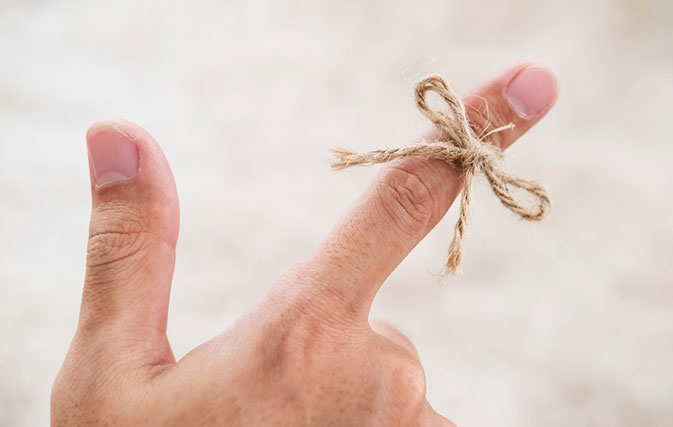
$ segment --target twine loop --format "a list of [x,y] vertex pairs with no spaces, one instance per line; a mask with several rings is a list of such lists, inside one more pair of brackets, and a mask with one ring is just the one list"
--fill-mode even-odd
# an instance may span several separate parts
[[[469,217],[473,178],[480,173],[484,174],[493,192],[505,207],[522,219],[529,221],[538,221],[544,218],[551,205],[549,197],[545,189],[535,181],[527,180],[507,173],[496,165],[503,159],[502,150],[487,141],[489,135],[514,128],[513,124],[496,128],[480,136],[476,135],[468,121],[463,103],[451,90],[442,77],[434,76],[425,79],[418,83],[415,89],[416,106],[437,128],[441,136],[439,141],[423,141],[399,148],[375,150],[364,153],[357,153],[343,147],[332,149],[335,159],[331,167],[338,170],[358,165],[368,165],[388,162],[398,158],[411,157],[436,158],[446,162],[462,172],[464,184],[461,200],[459,216],[454,229],[454,236],[449,248],[449,255],[446,264],[446,273],[455,274],[459,269],[462,257],[461,248],[465,230]],[[432,109],[425,98],[430,91],[440,96],[448,108],[448,112]],[[517,188],[529,193],[536,202],[527,206],[513,197],[509,188]]]

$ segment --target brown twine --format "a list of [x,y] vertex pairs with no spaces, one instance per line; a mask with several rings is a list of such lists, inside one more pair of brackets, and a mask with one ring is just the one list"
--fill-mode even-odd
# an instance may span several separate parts
[[[493,191],[505,207],[525,221],[539,221],[545,216],[551,205],[549,197],[545,189],[538,183],[511,175],[498,168],[496,164],[502,157],[502,150],[484,140],[494,133],[513,128],[513,124],[497,128],[481,136],[475,134],[466,118],[465,107],[441,77],[435,76],[422,80],[415,88],[416,107],[436,126],[442,136],[442,140],[433,142],[424,141],[399,148],[375,150],[364,153],[354,152],[344,147],[339,147],[332,150],[336,160],[332,163],[332,169],[339,170],[358,165],[368,165],[388,162],[402,157],[436,158],[445,161],[463,172],[464,186],[461,199],[460,211],[446,264],[446,274],[456,274],[461,263],[461,247],[469,214],[469,208],[472,197],[472,179],[480,172],[485,175]],[[514,198],[509,191],[511,186],[528,192],[537,199],[537,205],[525,206]],[[449,107],[449,114],[430,108],[426,99],[427,92],[434,92],[440,96]]]

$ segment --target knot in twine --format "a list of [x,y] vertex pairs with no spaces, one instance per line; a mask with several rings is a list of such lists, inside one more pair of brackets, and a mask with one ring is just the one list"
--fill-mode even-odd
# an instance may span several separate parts
[[[475,134],[467,119],[464,105],[441,77],[435,76],[424,79],[415,88],[416,107],[435,125],[441,135],[440,140],[430,142],[423,140],[417,143],[399,148],[375,150],[364,153],[354,152],[344,147],[339,147],[332,150],[335,159],[332,165],[332,169],[339,170],[358,165],[369,165],[388,162],[398,158],[410,157],[435,158],[446,162],[461,171],[464,184],[461,200],[459,216],[455,226],[453,239],[450,245],[445,273],[454,274],[458,271],[462,259],[461,248],[466,226],[469,216],[469,209],[471,202],[473,178],[480,173],[484,174],[493,192],[505,207],[522,219],[529,221],[538,221],[544,218],[551,205],[550,199],[545,189],[539,183],[509,174],[495,165],[503,158],[501,149],[484,140],[492,134],[514,128],[511,124],[494,129],[481,136]],[[430,108],[426,99],[427,92],[436,92],[449,107],[449,114]],[[536,199],[536,203],[531,206],[526,206],[513,197],[510,192],[511,186],[526,191]]]

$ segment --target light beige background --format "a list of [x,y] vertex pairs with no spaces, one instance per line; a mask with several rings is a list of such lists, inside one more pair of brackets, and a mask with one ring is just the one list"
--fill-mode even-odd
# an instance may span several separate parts
[[465,275],[440,286],[438,278],[455,219],[455,208],[386,283],[374,307],[374,316],[393,320],[418,346],[428,379],[428,397],[433,406],[462,426],[673,426],[673,232],[671,106],[673,95],[673,3],[667,0],[467,1],[33,1],[3,0],[0,7],[0,425],[34,426],[48,423],[49,387],[63,358],[76,323],[82,281],[90,199],[84,133],[91,121],[107,117],[126,117],[146,127],[162,145],[173,168],[181,200],[182,222],[168,331],[177,357],[222,330],[256,300],[279,273],[314,247],[375,171],[365,168],[334,174],[328,169],[328,148],[343,142],[360,149],[405,143],[427,126],[412,104],[412,82],[429,73],[443,72],[461,94],[505,64],[525,58],[543,61],[558,73],[562,92],[555,110],[507,154],[510,169],[547,184],[556,202],[550,220],[534,225],[517,222],[480,183],[466,245]]

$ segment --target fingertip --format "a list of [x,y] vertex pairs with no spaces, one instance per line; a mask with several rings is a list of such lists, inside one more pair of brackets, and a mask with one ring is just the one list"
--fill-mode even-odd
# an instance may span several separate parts
[[109,127],[125,133],[134,139],[144,139],[148,138],[153,139],[149,133],[141,126],[128,120],[120,118],[109,118],[96,121],[89,126],[86,133],[87,138],[91,132],[93,132],[102,127]]
[[115,183],[132,179],[138,174],[139,164],[139,154],[136,142],[128,133],[115,123],[108,121],[94,123],[87,131],[86,139],[92,185],[96,188]]
[[537,61],[519,61],[502,68],[491,77],[471,89],[469,93],[463,98],[469,120],[479,135],[489,134],[490,131],[509,125],[513,125],[512,129],[491,133],[488,140],[503,149],[507,148],[548,113],[556,102],[559,92],[558,78],[546,65]]
[[544,116],[554,105],[559,95],[559,83],[557,75],[547,66],[543,62],[528,60],[521,60],[505,66],[496,71],[491,78],[487,79],[473,87],[464,97],[467,104],[479,104],[482,99],[492,100],[499,98],[505,98],[512,109],[523,119],[530,120]]
[[[91,172],[92,184],[97,188],[110,184],[135,178],[145,186],[174,187],[173,176],[163,151],[151,134],[139,125],[127,120],[115,118],[97,121],[90,125],[86,132],[86,140]],[[111,173],[103,173],[109,170]]]
[[558,97],[558,78],[549,68],[540,62],[526,61],[513,68],[509,73],[507,83],[505,84],[502,92],[504,97],[508,102],[513,111],[522,118],[530,120],[544,116],[554,105]]
[[179,205],[176,186],[170,166],[159,145],[145,129],[135,123],[121,119],[108,119],[98,121],[89,126],[86,133],[86,141],[91,181],[93,209],[104,209],[108,206],[128,205],[134,211],[142,211],[144,216],[151,218],[154,225],[148,227],[165,236],[168,241],[175,241],[177,237],[179,214]]

